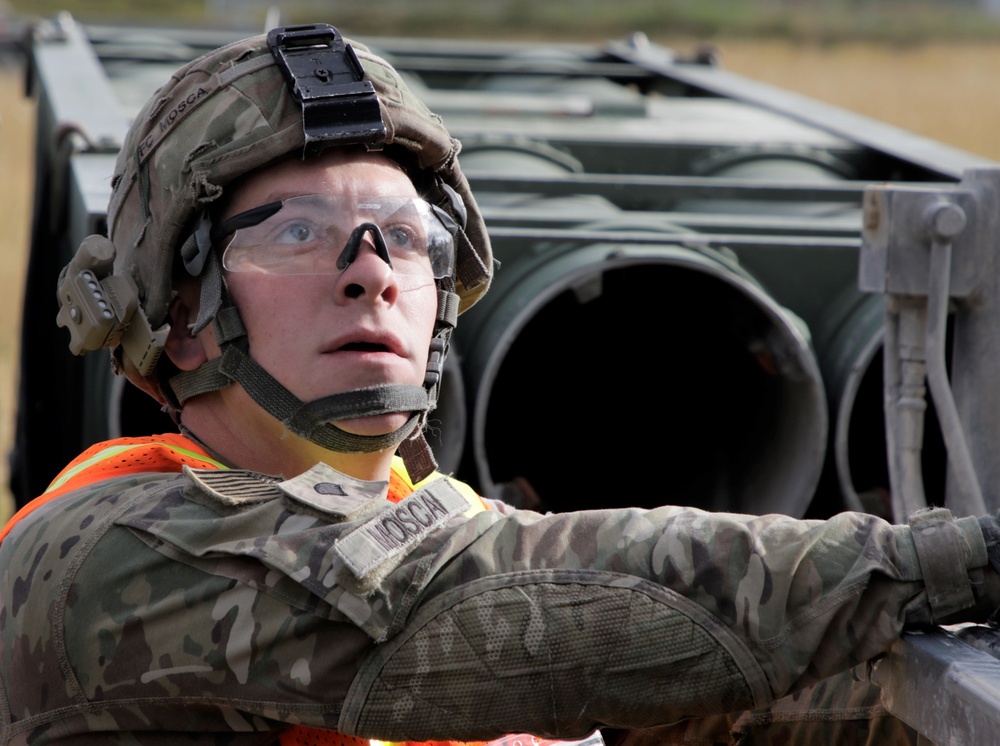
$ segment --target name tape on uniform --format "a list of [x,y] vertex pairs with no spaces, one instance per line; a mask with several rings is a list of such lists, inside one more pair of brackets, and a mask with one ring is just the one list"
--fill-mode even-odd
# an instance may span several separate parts
[[465,497],[445,479],[439,479],[416,491],[393,506],[382,511],[339,539],[334,546],[335,551],[359,580],[375,568],[412,547],[451,518],[468,510],[469,504]]

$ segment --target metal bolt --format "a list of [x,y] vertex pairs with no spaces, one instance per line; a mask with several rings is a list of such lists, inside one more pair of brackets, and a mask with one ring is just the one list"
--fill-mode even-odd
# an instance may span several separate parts
[[939,203],[928,209],[927,224],[929,229],[934,237],[946,240],[953,238],[963,231],[967,221],[965,211],[959,206],[952,203]]

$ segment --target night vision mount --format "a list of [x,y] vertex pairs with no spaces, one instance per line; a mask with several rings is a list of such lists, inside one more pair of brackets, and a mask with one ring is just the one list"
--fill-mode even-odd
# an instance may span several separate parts
[[319,150],[330,145],[360,144],[371,150],[380,150],[385,142],[386,128],[382,119],[379,102],[372,83],[364,79],[364,70],[353,48],[345,43],[337,28],[327,24],[316,24],[272,29],[267,36],[268,46],[282,73],[294,98],[301,103],[303,111],[303,125],[307,150]]

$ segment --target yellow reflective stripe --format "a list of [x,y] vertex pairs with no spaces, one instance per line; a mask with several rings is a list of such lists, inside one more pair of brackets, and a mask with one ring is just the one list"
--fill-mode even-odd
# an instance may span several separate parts
[[177,453],[194,459],[212,464],[220,469],[227,469],[225,465],[210,458],[187,449],[174,446],[161,442],[153,442],[148,443],[110,446],[86,460],[77,464],[51,483],[45,491],[43,495],[60,487],[78,474],[103,460],[111,458],[121,453],[138,448],[147,448],[151,446],[163,446]]
[[[164,445],[175,452],[193,459],[212,464],[219,469],[229,469],[226,465],[207,456],[187,449],[162,443],[153,443],[156,445]],[[150,445],[154,444],[146,444]]]
[[78,464],[64,473],[63,475],[52,482],[42,495],[60,487],[82,471],[100,461],[136,447],[136,446],[123,446],[110,447],[96,454],[85,461]]
[[[392,462],[392,468],[411,488],[417,489],[437,479],[448,479],[452,485],[468,502],[469,507],[462,515],[469,518],[488,509],[483,500],[473,488],[459,480],[450,478],[438,471],[433,472],[423,480],[414,484],[409,475],[402,460],[399,456],[394,456]],[[372,742],[377,746],[384,744],[392,746],[393,742]]]

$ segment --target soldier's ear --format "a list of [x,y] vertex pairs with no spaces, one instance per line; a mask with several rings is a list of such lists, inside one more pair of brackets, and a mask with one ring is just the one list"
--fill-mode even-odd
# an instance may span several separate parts
[[213,349],[218,352],[214,344],[214,335],[210,326],[198,335],[191,335],[190,327],[197,317],[199,297],[198,282],[183,283],[176,293],[170,305],[169,313],[171,324],[164,351],[170,361],[179,369],[183,371],[195,370],[208,360]]

